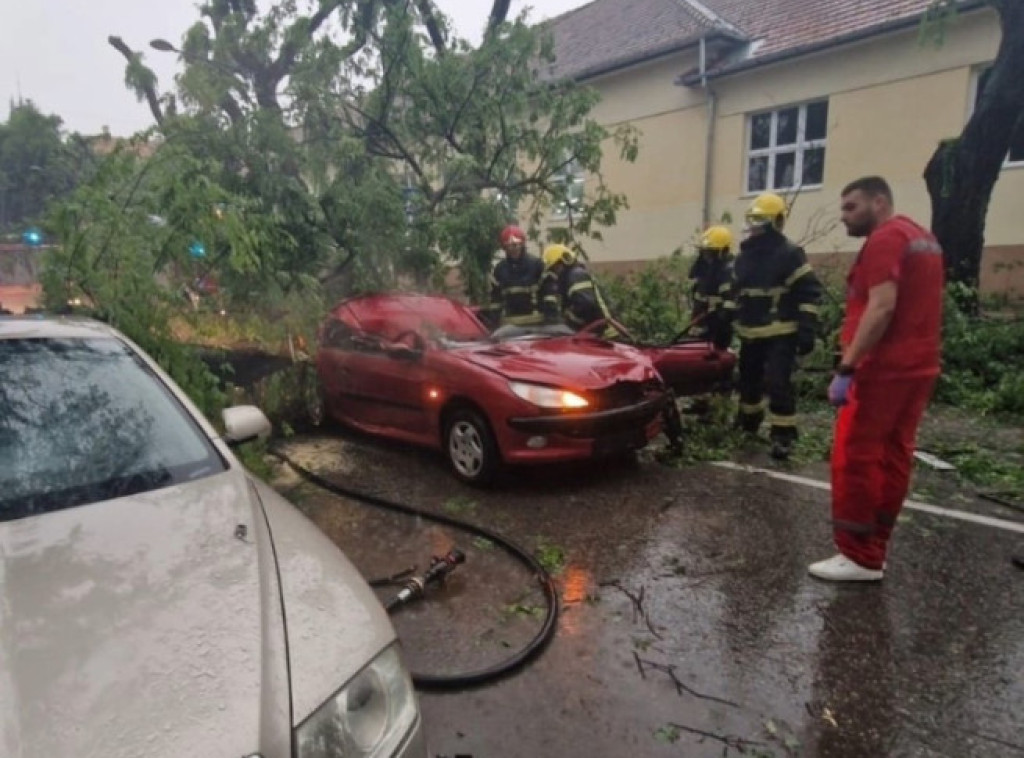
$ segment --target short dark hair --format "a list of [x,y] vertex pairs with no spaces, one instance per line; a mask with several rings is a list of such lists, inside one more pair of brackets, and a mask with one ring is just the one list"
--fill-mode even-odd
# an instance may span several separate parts
[[841,197],[855,191],[860,191],[870,196],[884,196],[891,205],[893,202],[893,194],[889,185],[886,180],[879,176],[869,176],[860,178],[849,183],[841,192]]

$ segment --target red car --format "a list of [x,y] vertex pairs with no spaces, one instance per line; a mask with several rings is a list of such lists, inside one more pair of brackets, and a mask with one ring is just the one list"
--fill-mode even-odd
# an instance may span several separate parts
[[609,456],[641,448],[660,432],[662,415],[673,397],[655,362],[661,349],[664,366],[681,367],[687,352],[704,377],[705,367],[723,363],[705,360],[707,346],[691,350],[664,348],[642,349],[582,334],[572,334],[563,327],[505,328],[491,334],[468,307],[447,298],[408,294],[378,294],[352,298],[337,304],[321,327],[316,361],[326,417],[370,433],[443,450],[458,478],[477,485],[489,482],[504,464],[547,463]]

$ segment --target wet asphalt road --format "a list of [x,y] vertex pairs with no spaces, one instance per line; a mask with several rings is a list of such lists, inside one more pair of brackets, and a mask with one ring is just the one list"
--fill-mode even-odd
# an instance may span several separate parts
[[[831,554],[827,493],[761,476],[704,466],[675,469],[644,458],[638,463],[519,471],[498,491],[482,491],[462,486],[432,454],[346,434],[294,438],[283,447],[299,461],[339,484],[486,525],[559,566],[556,578],[562,605],[557,635],[541,657],[513,676],[475,690],[420,694],[431,756],[799,756],[858,758],[927,756],[992,758],[1024,756],[1024,573],[1009,564],[1011,552],[1024,550],[1024,534],[907,511],[897,530],[885,580],[881,585],[833,586],[807,577],[806,564]],[[368,578],[390,575],[458,545],[468,558],[441,592],[392,616],[411,669],[427,673],[458,673],[497,663],[536,633],[543,615],[542,598],[528,572],[501,550],[445,526],[377,510],[326,494],[283,470],[276,484],[334,539]]]

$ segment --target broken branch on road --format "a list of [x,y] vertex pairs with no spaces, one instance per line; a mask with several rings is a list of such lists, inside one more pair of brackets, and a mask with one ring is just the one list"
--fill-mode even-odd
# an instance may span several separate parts
[[700,699],[716,702],[734,707],[741,707],[738,703],[711,695],[701,693],[681,681],[675,672],[676,665],[672,664],[663,664],[643,659],[634,651],[633,655],[642,678],[646,679],[646,667],[667,674],[676,688],[677,694],[682,695],[684,692]]
[[645,588],[642,584],[638,593],[635,593],[623,586],[616,580],[613,580],[599,583],[598,587],[611,587],[619,590],[629,598],[633,606],[633,623],[636,623],[638,619],[642,619],[646,626],[653,636],[659,640],[663,639],[662,635],[657,632],[647,612],[643,606],[645,592]]

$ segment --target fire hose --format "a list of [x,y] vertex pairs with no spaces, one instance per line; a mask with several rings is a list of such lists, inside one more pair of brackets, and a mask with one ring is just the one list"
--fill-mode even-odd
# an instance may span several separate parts
[[[453,675],[440,675],[411,672],[413,683],[423,690],[455,690],[478,686],[494,681],[514,673],[538,656],[555,635],[558,612],[558,598],[551,576],[534,556],[513,541],[484,527],[465,521],[341,486],[303,467],[279,449],[271,448],[268,452],[296,471],[302,478],[331,493],[376,507],[424,519],[461,530],[483,538],[503,548],[529,569],[545,597],[547,612],[539,630],[525,646],[498,664],[481,669]],[[441,583],[466,558],[461,551],[454,550],[446,556],[435,558],[431,565],[423,575],[406,579],[401,590],[385,604],[385,608],[390,612],[422,596],[430,585]],[[379,586],[384,583],[394,583],[411,572],[404,572],[395,577],[370,583]]]

